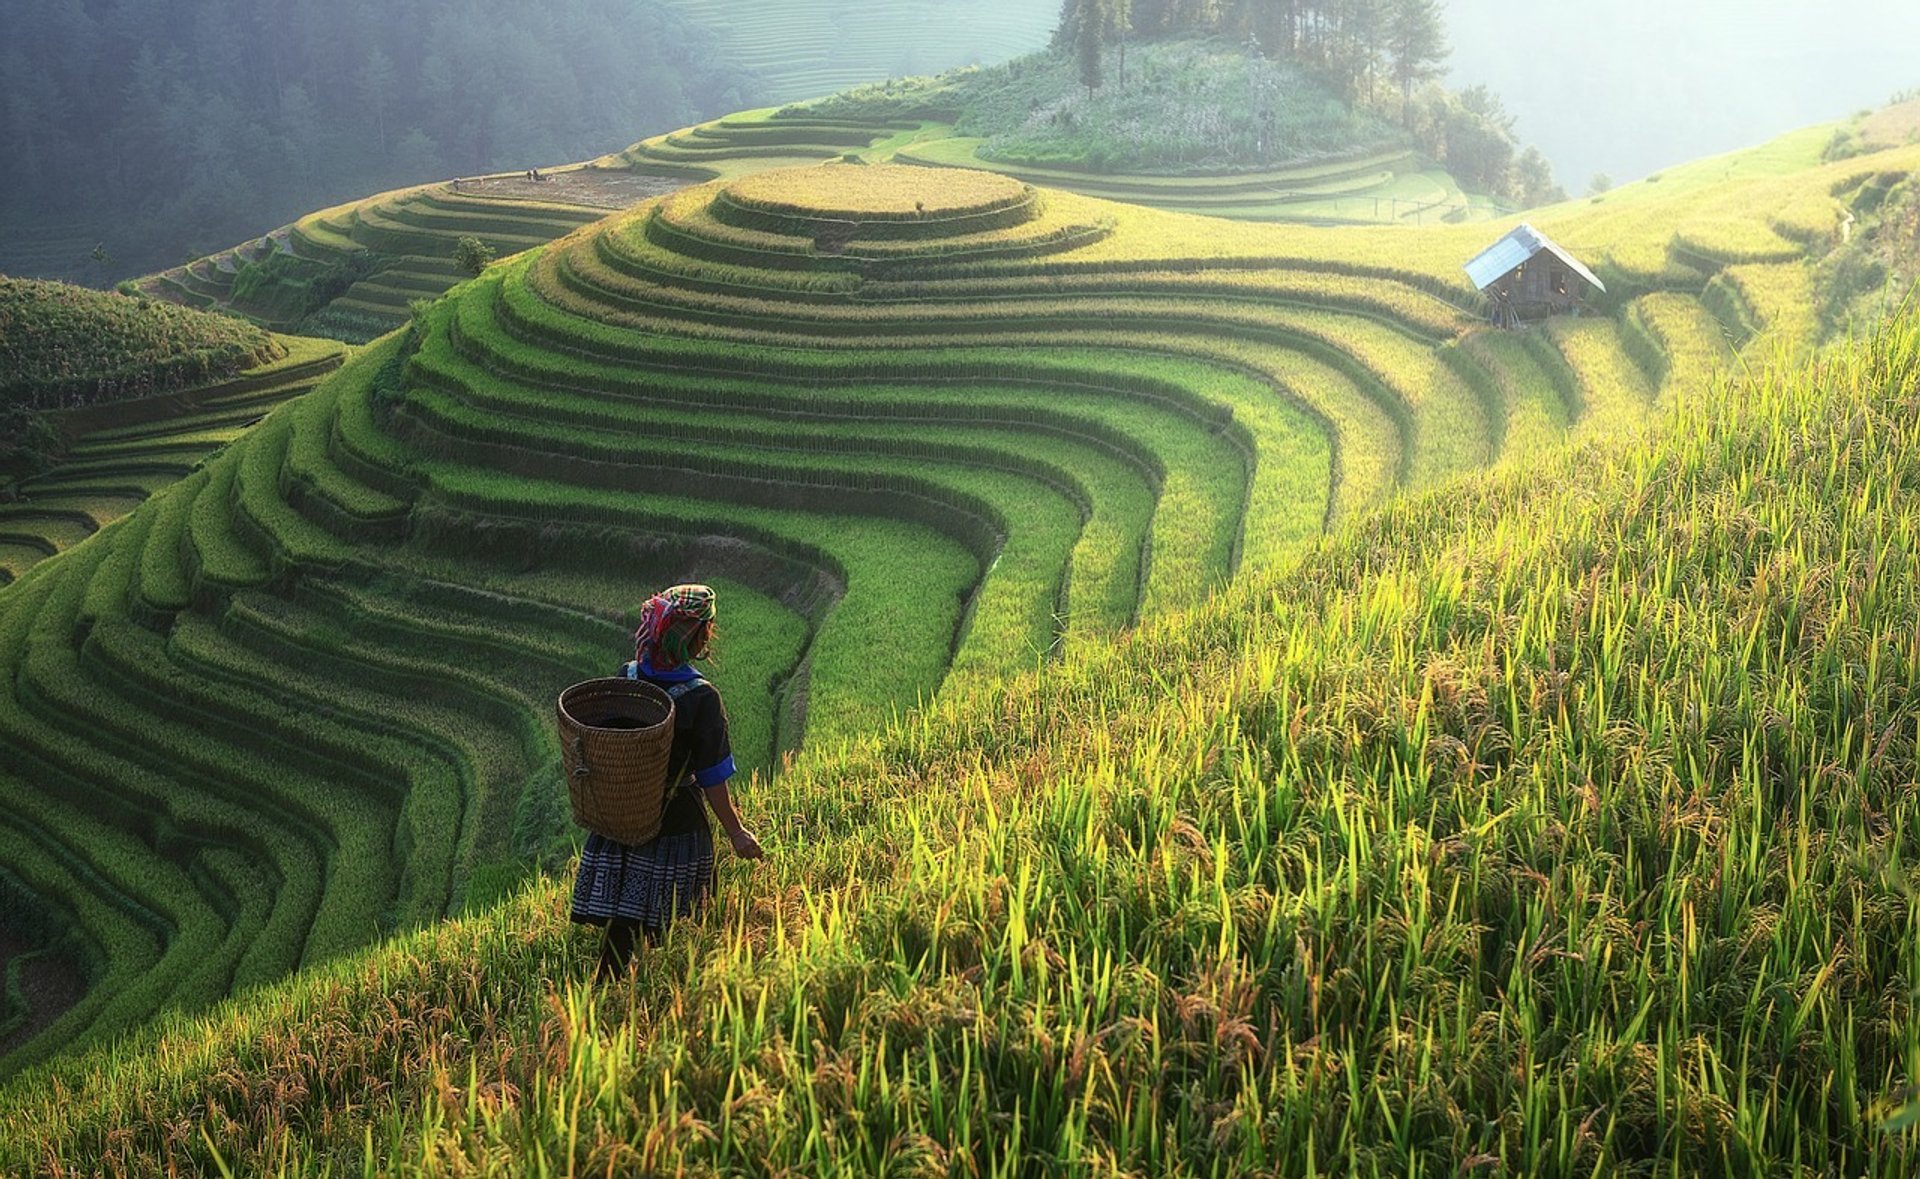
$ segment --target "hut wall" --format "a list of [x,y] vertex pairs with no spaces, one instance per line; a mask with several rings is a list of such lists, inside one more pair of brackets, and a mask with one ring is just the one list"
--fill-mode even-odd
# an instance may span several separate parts
[[1529,317],[1543,316],[1570,310],[1587,296],[1592,287],[1576,272],[1549,252],[1542,252],[1495,283],[1494,287],[1505,292],[1518,312]]

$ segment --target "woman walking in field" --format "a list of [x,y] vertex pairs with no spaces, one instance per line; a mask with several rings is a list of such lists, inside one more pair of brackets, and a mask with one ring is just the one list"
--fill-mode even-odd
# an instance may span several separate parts
[[640,935],[656,943],[673,919],[693,913],[711,893],[715,880],[715,847],[706,812],[710,809],[728,835],[734,854],[749,860],[762,858],[762,848],[734,811],[727,783],[734,773],[725,711],[719,693],[692,665],[708,657],[714,635],[716,604],[712,589],[702,585],[678,585],[647,600],[635,637],[635,659],[617,674],[650,682],[668,693],[675,701],[675,724],[669,764],[673,774],[658,837],[643,845],[628,845],[591,833],[582,854],[572,900],[573,921],[606,927],[596,979],[624,972]]

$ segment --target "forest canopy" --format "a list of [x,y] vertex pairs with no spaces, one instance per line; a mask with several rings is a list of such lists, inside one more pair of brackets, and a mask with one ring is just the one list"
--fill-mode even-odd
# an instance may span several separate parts
[[157,268],[247,239],[321,205],[400,185],[477,172],[564,162],[617,148],[652,130],[678,126],[743,105],[742,74],[718,62],[713,39],[659,5],[638,0],[547,0],[537,5],[487,0],[0,0],[0,158],[7,162],[0,211],[17,234],[49,219],[95,225],[106,248],[90,270],[85,245],[67,275],[96,281]]
[[[1053,47],[1076,60],[1080,80],[1090,95],[1113,83],[1124,89],[1127,82],[1126,44],[1131,40],[1205,37],[1239,45],[1248,53],[1302,72],[1360,113],[1392,117],[1427,155],[1440,162],[1468,189],[1529,206],[1565,199],[1544,156],[1534,148],[1521,151],[1514,134],[1514,120],[1496,95],[1482,85],[1454,93],[1439,84],[1450,56],[1442,0],[1063,0]],[[1271,95],[1261,100],[1270,109],[1279,101]],[[1358,117],[1350,124],[1357,130],[1366,124]]]
[[1243,40],[1265,56],[1313,68],[1349,100],[1374,105],[1390,87],[1408,104],[1417,86],[1438,76],[1449,52],[1440,0],[1064,0],[1055,44],[1064,47],[1079,46],[1097,37],[1108,42],[1120,37],[1223,36]]

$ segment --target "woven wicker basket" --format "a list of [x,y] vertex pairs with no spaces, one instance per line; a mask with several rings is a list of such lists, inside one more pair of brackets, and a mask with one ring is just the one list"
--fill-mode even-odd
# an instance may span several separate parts
[[674,724],[674,704],[666,692],[644,681],[611,678],[586,681],[562,691],[557,704],[558,730],[574,818],[578,826],[624,844],[640,844],[658,835],[667,792]]

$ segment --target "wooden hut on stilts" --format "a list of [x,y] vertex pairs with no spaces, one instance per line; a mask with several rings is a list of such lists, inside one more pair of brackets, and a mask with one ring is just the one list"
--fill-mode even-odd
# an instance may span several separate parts
[[1465,266],[1470,279],[1488,299],[1490,320],[1500,328],[1517,328],[1527,321],[1559,314],[1579,314],[1590,291],[1605,293],[1605,285],[1589,268],[1541,232],[1524,222]]

